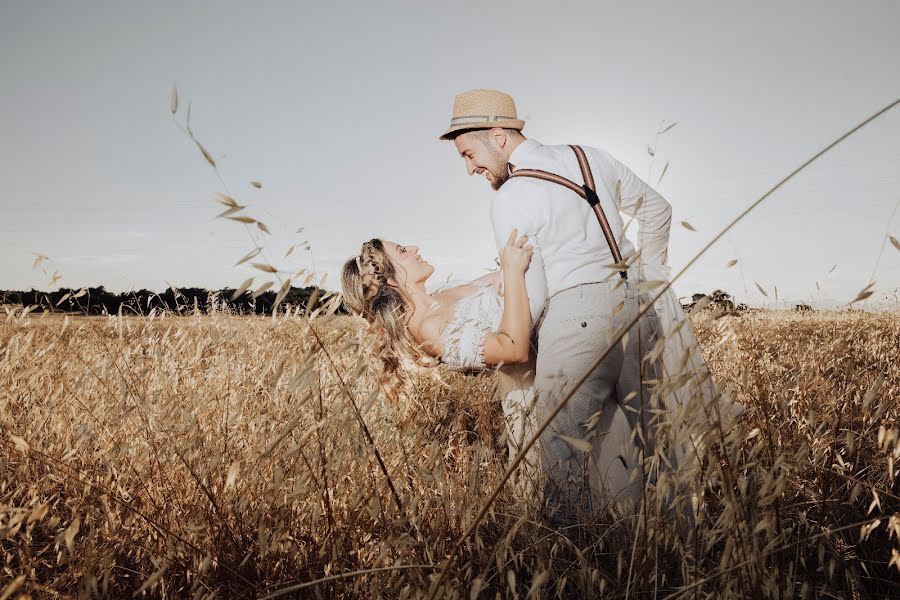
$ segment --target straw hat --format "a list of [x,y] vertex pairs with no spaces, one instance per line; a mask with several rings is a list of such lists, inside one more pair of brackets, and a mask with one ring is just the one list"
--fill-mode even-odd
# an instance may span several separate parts
[[496,127],[523,130],[525,123],[518,118],[514,101],[510,95],[496,90],[488,89],[477,89],[464,92],[455,96],[451,121],[448,130],[438,138],[444,140],[450,139],[449,135],[463,130],[484,129],[490,129]]

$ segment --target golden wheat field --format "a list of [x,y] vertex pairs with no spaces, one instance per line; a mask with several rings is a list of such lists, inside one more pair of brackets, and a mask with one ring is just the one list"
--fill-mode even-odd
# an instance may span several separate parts
[[76,597],[241,598],[267,597],[496,598],[880,598],[900,595],[900,364],[900,316],[896,313],[751,311],[736,317],[703,312],[691,316],[716,381],[749,408],[735,428],[706,434],[698,463],[685,471],[697,510],[689,532],[649,505],[635,519],[601,515],[585,525],[588,544],[579,546],[542,524],[531,504],[507,484],[469,536],[461,538],[501,480],[508,461],[493,373],[466,376],[432,368],[413,374],[413,396],[397,406],[384,402],[370,370],[371,341],[355,318],[338,316],[307,317],[290,312],[273,317],[245,317],[220,311],[210,315],[89,318],[8,311],[0,327],[0,554],[0,598],[69,598]]

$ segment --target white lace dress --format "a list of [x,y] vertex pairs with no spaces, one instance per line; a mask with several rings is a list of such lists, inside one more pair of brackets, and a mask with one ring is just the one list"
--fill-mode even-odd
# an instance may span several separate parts
[[484,342],[487,336],[498,330],[502,318],[503,308],[502,299],[490,285],[473,283],[478,291],[459,300],[454,308],[453,317],[441,333],[441,343],[443,350],[441,361],[454,370],[466,371],[484,369]]

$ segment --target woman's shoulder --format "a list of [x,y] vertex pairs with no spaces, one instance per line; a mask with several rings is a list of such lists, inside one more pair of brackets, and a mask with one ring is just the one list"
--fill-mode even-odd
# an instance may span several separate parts
[[453,289],[467,285],[470,282],[460,279],[447,279],[446,281],[436,284],[428,283],[428,292],[433,295],[444,293]]
[[432,293],[432,297],[441,303],[454,304],[454,305],[463,299],[477,292],[480,288],[469,283],[452,286],[436,292]]
[[414,329],[413,334],[420,346],[425,352],[434,357],[440,357],[443,351],[443,346],[441,337],[447,318],[439,312],[438,312],[420,318],[414,325]]

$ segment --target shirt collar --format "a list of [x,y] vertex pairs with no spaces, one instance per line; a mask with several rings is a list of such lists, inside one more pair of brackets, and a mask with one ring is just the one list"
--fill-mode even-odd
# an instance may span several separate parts
[[511,154],[508,160],[508,169],[510,173],[517,169],[516,165],[520,164],[522,160],[527,158],[528,155],[541,145],[541,143],[533,139],[529,138],[520,143]]

